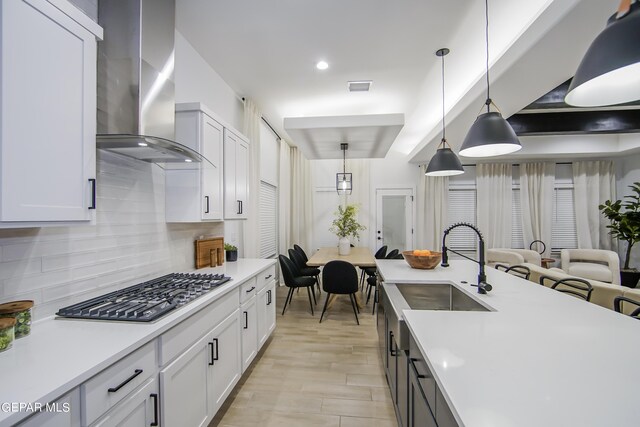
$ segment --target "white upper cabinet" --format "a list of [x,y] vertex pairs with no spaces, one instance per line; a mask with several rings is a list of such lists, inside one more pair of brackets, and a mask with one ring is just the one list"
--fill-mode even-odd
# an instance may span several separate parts
[[176,105],[176,141],[200,153],[206,158],[202,163],[177,166],[173,165],[166,172],[166,222],[176,222],[219,221],[223,219],[223,199],[222,195],[223,163],[223,148],[224,128],[205,107],[197,103]]
[[53,223],[89,222],[95,219],[96,177],[96,38],[102,38],[102,28],[65,0],[12,0],[1,2],[0,24],[1,39],[0,91],[1,95],[0,118],[0,227],[23,227],[49,225]]
[[224,194],[225,206],[224,215],[225,219],[246,219],[247,215],[249,192],[249,142],[243,137],[228,129],[225,129],[224,138]]

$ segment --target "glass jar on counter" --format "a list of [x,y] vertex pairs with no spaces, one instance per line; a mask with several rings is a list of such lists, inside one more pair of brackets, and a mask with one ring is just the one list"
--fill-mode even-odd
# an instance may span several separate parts
[[31,300],[23,300],[21,301],[14,301],[0,304],[0,318],[11,318],[15,319],[15,338],[17,339],[29,335],[31,328],[31,309],[35,303]]
[[11,348],[13,344],[15,338],[14,331],[14,327],[17,321],[13,318],[0,318],[0,353]]

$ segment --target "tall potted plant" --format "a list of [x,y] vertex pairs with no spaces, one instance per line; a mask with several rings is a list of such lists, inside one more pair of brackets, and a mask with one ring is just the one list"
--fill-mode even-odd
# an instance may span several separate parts
[[364,230],[367,228],[358,223],[357,218],[357,213],[358,209],[356,205],[346,205],[345,207],[339,206],[337,211],[333,214],[336,216],[329,231],[335,234],[339,237],[339,255],[348,255],[350,252],[350,242],[349,237],[359,238],[359,232]]
[[610,220],[610,224],[606,227],[610,229],[609,234],[616,238],[627,242],[623,267],[621,270],[621,283],[626,286],[635,287],[640,279],[640,272],[635,268],[630,268],[629,266],[631,255],[631,251],[634,244],[640,242],[640,182],[636,182],[629,186],[634,194],[624,196],[624,201],[620,200],[613,202],[608,200],[599,207],[605,217]]

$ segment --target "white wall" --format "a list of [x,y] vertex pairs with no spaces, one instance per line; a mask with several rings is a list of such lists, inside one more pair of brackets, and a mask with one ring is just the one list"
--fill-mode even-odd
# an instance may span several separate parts
[[180,33],[176,30],[175,35],[175,91],[176,103],[191,102],[201,102],[232,126],[241,131],[243,127],[243,105],[241,100],[237,95]]
[[98,151],[97,208],[97,226],[55,227],[0,230],[0,302],[23,299],[35,300],[34,315],[36,319],[52,315],[58,308],[173,271],[190,270],[194,268],[194,240],[201,236],[222,236],[222,223],[173,225],[164,223],[164,172],[159,166],[126,158],[110,153]]

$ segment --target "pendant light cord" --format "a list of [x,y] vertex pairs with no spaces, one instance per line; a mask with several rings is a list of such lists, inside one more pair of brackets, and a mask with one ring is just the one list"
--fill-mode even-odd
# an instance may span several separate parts
[[489,65],[489,23],[488,0],[485,0],[485,29],[486,51],[486,72],[487,94],[487,101],[486,99],[487,112],[490,112],[490,106],[491,102],[490,93],[490,88]]
[[346,180],[346,149],[343,145],[343,179]]
[[444,55],[441,56],[442,60],[442,139],[443,147],[444,149],[444,144],[446,143],[445,130],[446,129],[445,122],[445,60]]

